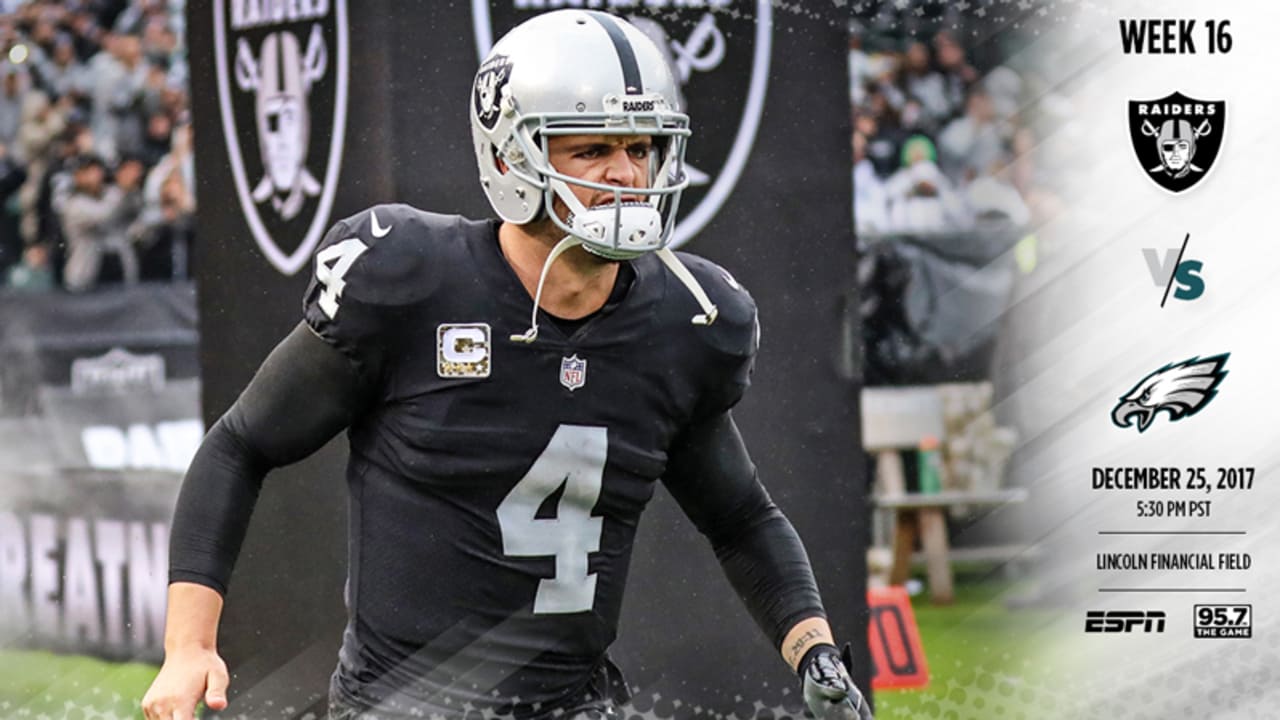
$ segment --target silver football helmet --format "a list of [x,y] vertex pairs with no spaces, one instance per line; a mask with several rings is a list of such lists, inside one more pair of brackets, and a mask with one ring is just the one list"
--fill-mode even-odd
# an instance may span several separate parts
[[[499,40],[480,66],[473,85],[470,118],[481,184],[495,212],[505,221],[521,224],[536,220],[546,211],[557,226],[591,252],[613,260],[624,260],[664,248],[672,237],[680,195],[688,184],[684,163],[685,142],[690,133],[688,117],[679,110],[679,91],[661,51],[645,34],[624,20],[599,11],[563,10],[541,14],[519,25]],[[591,182],[565,175],[548,163],[548,137],[573,134],[648,135],[654,140],[655,156],[650,160],[647,188],[636,189]],[[569,185],[613,193],[614,203],[587,208],[574,195]],[[570,211],[566,219],[551,210],[557,196]]]

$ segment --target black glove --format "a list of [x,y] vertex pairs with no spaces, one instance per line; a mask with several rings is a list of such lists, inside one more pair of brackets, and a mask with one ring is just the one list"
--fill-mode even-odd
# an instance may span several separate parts
[[798,670],[803,682],[803,698],[810,713],[818,720],[873,720],[869,705],[850,677],[849,670],[852,666],[851,647],[846,644],[842,653],[834,645],[824,644],[810,649],[802,660]]

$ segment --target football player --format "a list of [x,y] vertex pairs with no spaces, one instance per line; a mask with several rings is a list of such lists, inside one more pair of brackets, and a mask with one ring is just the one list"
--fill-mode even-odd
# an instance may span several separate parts
[[148,719],[189,718],[200,699],[216,711],[226,707],[227,670],[215,646],[222,599],[261,484],[267,470],[304,458],[345,428],[350,440],[349,620],[330,690],[331,718],[462,716],[467,707],[522,719],[615,714],[627,690],[605,652],[614,639],[633,540],[641,513],[660,478],[713,547],[729,579],[784,659],[801,675],[804,701],[819,718],[866,719],[871,715],[834,643],[803,545],[760,483],[730,413],[747,387],[758,339],[754,302],[728,273],[706,260],[667,249],[686,178],[683,157],[690,124],[677,105],[677,88],[658,48],[631,24],[602,12],[563,10],[532,18],[498,41],[476,75],[469,109],[481,184],[500,220],[476,221],[393,205],[378,206],[336,223],[319,247],[302,323],[271,353],[240,398],[210,431],[184,479],[173,521],[165,662],[143,702]]

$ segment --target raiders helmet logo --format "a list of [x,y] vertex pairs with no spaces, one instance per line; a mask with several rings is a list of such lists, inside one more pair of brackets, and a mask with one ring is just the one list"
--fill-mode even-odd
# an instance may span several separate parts
[[[699,232],[713,218],[731,194],[752,150],[765,100],[771,55],[773,1],[758,0],[732,12],[714,11],[712,3],[642,3],[631,0],[602,0],[590,3],[591,8],[618,13],[651,38],[663,52],[680,91],[680,110],[689,114],[695,128],[703,126],[713,118],[738,118],[738,125],[715,133],[696,133],[690,142],[685,167],[691,182],[681,199],[680,214],[671,245],[678,248]],[[520,23],[541,12],[567,5],[563,3],[497,2],[472,0],[472,15],[479,60],[484,61],[495,40]],[[482,86],[477,82],[474,101],[481,122],[491,127],[481,102]],[[489,83],[484,67],[476,78]],[[500,87],[501,77],[492,82]]]
[[1225,101],[1197,100],[1176,92],[1161,99],[1129,102],[1129,126],[1135,152],[1145,174],[1159,186],[1170,192],[1179,193],[1196,185],[1207,175],[1218,155],[1226,125]]
[[216,70],[222,125],[235,186],[245,221],[263,254],[278,271],[291,276],[307,263],[328,224],[341,160],[347,108],[348,42],[346,0],[302,0],[285,4],[249,0],[213,1]]
[[482,65],[478,72],[474,85],[474,96],[473,100],[477,116],[485,127],[491,131],[495,126],[499,116],[503,90],[510,76],[511,64],[505,55],[497,55]]

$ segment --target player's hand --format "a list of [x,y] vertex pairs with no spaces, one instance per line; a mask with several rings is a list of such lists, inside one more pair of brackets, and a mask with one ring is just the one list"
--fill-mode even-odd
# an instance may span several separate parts
[[225,709],[227,705],[226,695],[229,678],[225,663],[215,650],[207,649],[192,649],[167,653],[161,669],[143,699],[142,707],[146,720],[194,720],[197,705],[202,699],[209,709],[217,711]]
[[833,646],[828,645],[819,648],[806,658],[800,672],[803,682],[803,697],[808,710],[818,720],[873,720],[869,705],[850,677],[849,669],[852,665],[850,646],[846,645],[842,654]]

